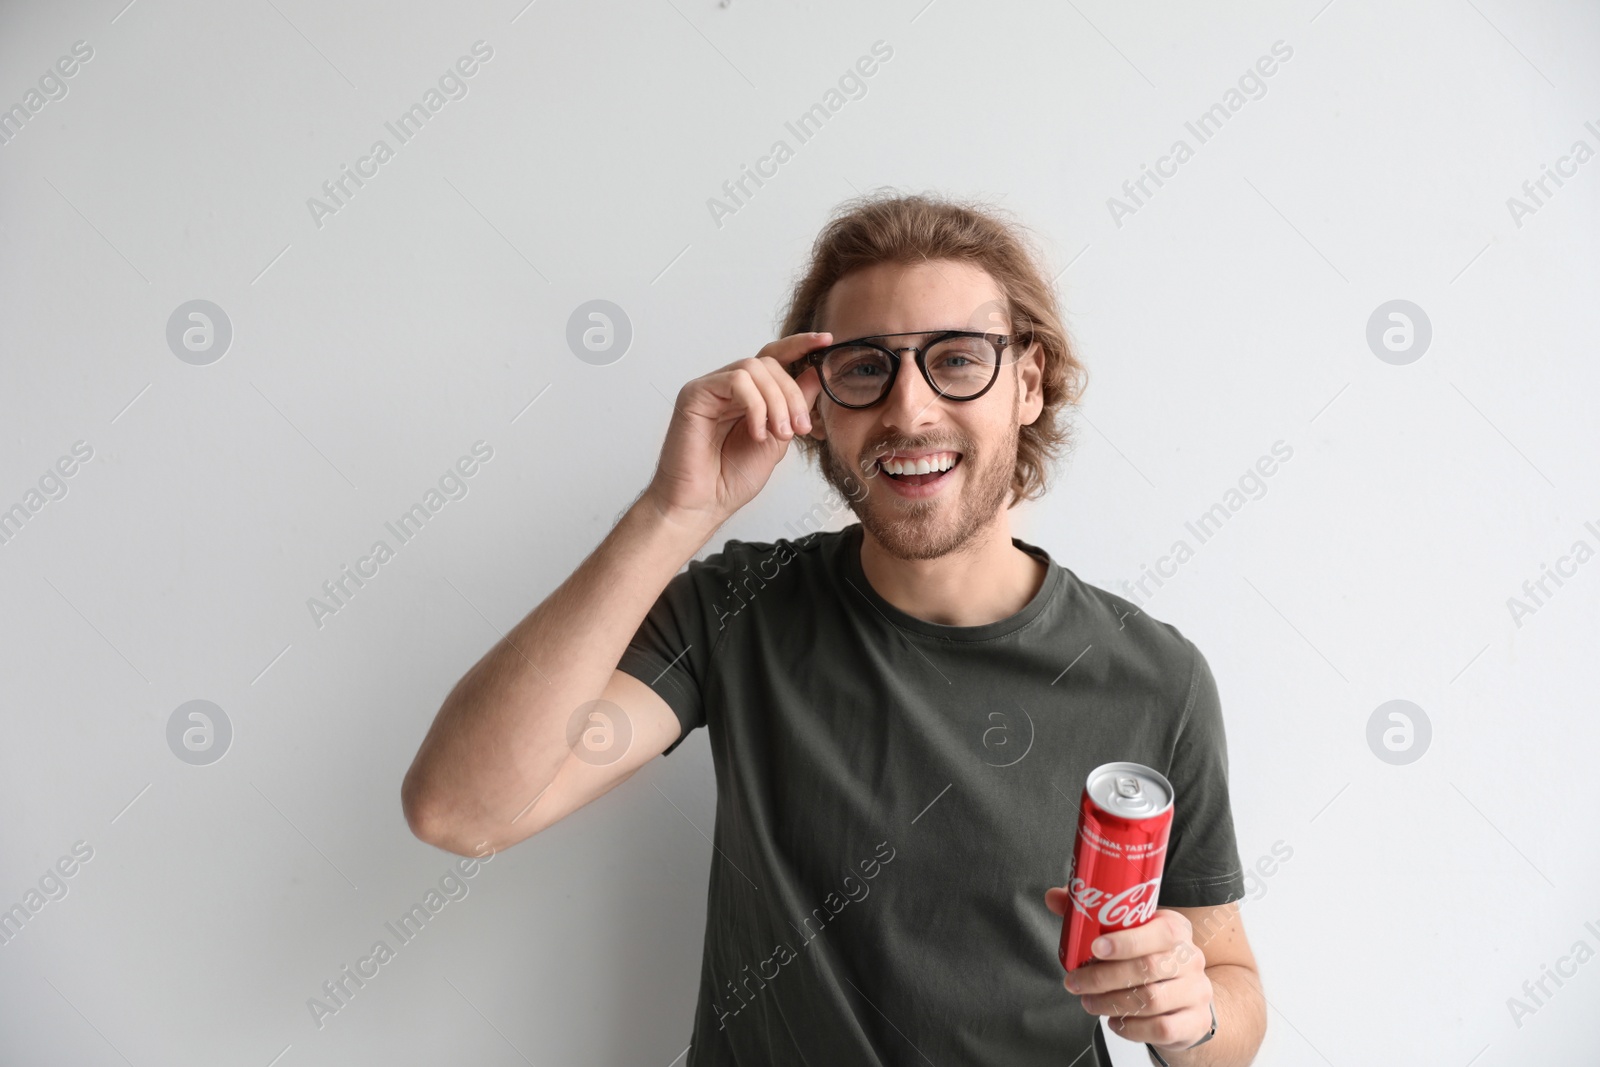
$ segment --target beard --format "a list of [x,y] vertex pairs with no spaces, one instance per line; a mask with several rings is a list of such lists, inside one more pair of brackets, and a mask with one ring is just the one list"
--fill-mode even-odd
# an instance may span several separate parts
[[[975,449],[969,437],[938,441],[891,437],[868,442],[853,472],[837,458],[826,439],[819,442],[820,466],[825,479],[846,501],[863,526],[891,556],[904,560],[927,560],[978,547],[976,538],[994,519],[1008,498],[1016,463],[1020,431],[1015,418],[1020,409],[1020,394],[1014,394],[1009,433],[989,455]],[[876,467],[876,457],[895,451],[918,451],[926,449],[951,450],[962,454],[957,470],[964,471],[959,496],[952,503],[947,492],[933,498],[910,500],[897,497],[891,501],[874,498],[869,482],[883,472]],[[940,514],[953,510],[954,514],[942,519]]]

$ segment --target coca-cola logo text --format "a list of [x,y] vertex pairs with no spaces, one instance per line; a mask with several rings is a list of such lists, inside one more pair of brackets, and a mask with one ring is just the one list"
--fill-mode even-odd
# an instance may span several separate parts
[[1075,909],[1098,922],[1102,928],[1117,927],[1130,928],[1149,921],[1157,909],[1160,877],[1128,888],[1114,895],[1088,885],[1084,878],[1072,877],[1068,887]]

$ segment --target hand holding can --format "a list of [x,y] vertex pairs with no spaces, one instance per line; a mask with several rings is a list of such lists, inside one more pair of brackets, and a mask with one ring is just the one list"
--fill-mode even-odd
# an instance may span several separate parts
[[1155,916],[1173,814],[1174,792],[1168,780],[1153,769],[1132,762],[1102,764],[1090,773],[1082,794],[1067,889],[1071,903],[1064,916],[1058,958],[1066,970],[1073,972],[1094,958],[1090,945],[1101,933],[1140,926]]

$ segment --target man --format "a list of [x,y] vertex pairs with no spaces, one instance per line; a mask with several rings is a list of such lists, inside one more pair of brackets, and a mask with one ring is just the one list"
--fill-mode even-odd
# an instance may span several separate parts
[[[1082,372],[1066,341],[1049,281],[1014,230],[985,210],[922,197],[873,197],[849,206],[820,236],[779,340],[682,388],[653,480],[592,555],[455,686],[423,743],[402,789],[407,820],[419,838],[460,854],[507,847],[568,815],[706,725],[719,786],[706,938],[689,1067],[731,1064],[1109,1064],[1097,1018],[1173,1067],[1247,1065],[1266,1027],[1255,963],[1234,903],[1244,894],[1227,791],[1225,740],[1216,686],[1203,657],[1188,639],[1010,535],[1008,508],[1043,491],[1047,461],[1067,440],[1056,416],[1081,392]],[[1175,785],[1175,816],[1155,919],[1096,945],[1097,960],[1064,977],[1056,957],[1079,794],[1090,768],[1121,759],[1153,766]],[[794,441],[813,454],[860,524],[771,543],[726,542],[723,552],[692,561],[724,521],[755,496]]]

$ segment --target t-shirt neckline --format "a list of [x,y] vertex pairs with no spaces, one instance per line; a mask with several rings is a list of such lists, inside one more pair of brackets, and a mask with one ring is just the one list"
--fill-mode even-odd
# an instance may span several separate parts
[[862,596],[884,617],[899,629],[943,640],[958,641],[983,641],[1001,637],[1020,629],[1034,620],[1055,596],[1063,580],[1063,570],[1047,551],[1013,536],[1011,540],[1015,546],[1046,563],[1048,572],[1035,595],[1021,610],[1005,618],[974,626],[951,626],[924,620],[905,612],[883,598],[866,578],[859,558],[865,532],[859,522],[847,528],[840,543],[842,574],[857,588],[843,590],[846,595],[858,601]]

